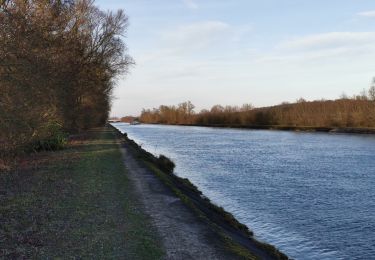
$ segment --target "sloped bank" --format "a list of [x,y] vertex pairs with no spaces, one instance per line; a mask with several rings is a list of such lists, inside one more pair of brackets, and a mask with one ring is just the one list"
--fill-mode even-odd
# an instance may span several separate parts
[[[269,244],[261,242],[255,239],[251,230],[245,225],[236,220],[233,215],[227,212],[222,208],[214,204],[207,198],[187,179],[178,177],[173,173],[174,163],[169,159],[162,155],[156,157],[142,148],[132,140],[128,138],[126,133],[122,134],[119,130],[115,128],[125,144],[130,148],[132,154],[145,165],[167,186],[189,207],[203,220],[215,230],[218,235],[229,241],[230,247],[236,251],[248,250],[252,255],[256,255],[261,259],[288,259],[288,257],[273,246]],[[246,252],[238,252],[243,255],[246,255]]]
[[[165,125],[187,126],[203,127],[220,128],[246,129],[253,130],[273,130],[284,131],[307,132],[318,132],[340,134],[362,134],[375,135],[375,128],[371,127],[344,127],[322,126],[321,127],[315,126],[300,126],[278,125],[253,125],[231,124],[167,124]],[[150,123],[155,125],[159,125],[158,123]],[[159,124],[164,125],[166,124]]]

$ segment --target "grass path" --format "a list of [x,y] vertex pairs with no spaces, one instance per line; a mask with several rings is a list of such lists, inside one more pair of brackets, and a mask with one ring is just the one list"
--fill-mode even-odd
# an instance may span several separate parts
[[144,213],[142,207],[128,178],[113,131],[105,128],[99,128],[91,131],[83,137],[77,139],[69,145],[68,149],[58,152],[37,154],[23,161],[18,171],[7,173],[0,173],[0,258],[55,258],[126,259],[162,259],[164,255],[157,233]]

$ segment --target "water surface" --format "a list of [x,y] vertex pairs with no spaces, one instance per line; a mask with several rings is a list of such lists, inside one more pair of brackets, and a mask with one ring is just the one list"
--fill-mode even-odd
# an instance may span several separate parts
[[175,174],[188,178],[208,197],[215,203],[230,211],[234,216],[253,230],[257,238],[275,245],[289,256],[298,259],[375,259],[375,136],[364,135],[314,133],[304,133],[281,131],[227,129],[196,127],[150,125],[131,125],[119,123],[114,125],[147,150],[157,155],[163,154],[171,158],[176,164]]

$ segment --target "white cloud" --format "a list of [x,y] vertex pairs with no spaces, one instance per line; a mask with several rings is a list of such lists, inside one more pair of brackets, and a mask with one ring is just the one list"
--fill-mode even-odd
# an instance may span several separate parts
[[320,70],[324,74],[326,69],[335,70],[349,67],[353,69],[360,68],[364,71],[369,68],[374,68],[370,61],[375,59],[375,46],[373,43],[375,40],[375,32],[334,32],[330,33],[316,34],[298,37],[276,44],[274,49],[262,53],[254,59],[259,66],[264,66],[284,68],[291,68],[295,71],[302,69]]
[[332,33],[327,33],[311,35],[302,37],[298,37],[281,43],[278,47],[279,49],[296,50],[304,50],[302,51],[311,50],[332,49],[354,47],[356,48],[371,45],[373,45],[375,38],[375,32],[330,32]]
[[375,17],[375,10],[371,10],[373,11],[367,11],[361,12],[357,14],[358,16],[367,17]]
[[232,33],[231,27],[227,24],[223,22],[217,21],[206,21],[202,22],[181,26],[170,31],[162,33],[162,38],[167,45],[178,50],[183,50],[187,51],[191,50],[195,51],[197,50],[201,50],[208,47],[213,46],[219,42],[225,41]]
[[197,3],[195,1],[191,0],[183,0],[184,4],[190,9],[198,9],[199,7]]
[[205,21],[201,22],[188,24],[170,28],[170,29],[157,33],[154,42],[154,48],[147,51],[144,51],[135,55],[133,54],[138,66],[147,63],[154,62],[167,61],[176,63],[192,59],[192,56],[197,55],[201,57],[206,56],[211,52],[211,58],[213,58],[216,49],[221,48],[229,43],[233,43],[237,34],[234,28],[227,24],[219,21]]

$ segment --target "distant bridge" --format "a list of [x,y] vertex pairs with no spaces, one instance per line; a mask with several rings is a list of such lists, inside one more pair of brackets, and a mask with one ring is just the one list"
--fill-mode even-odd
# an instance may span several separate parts
[[108,123],[115,123],[122,122],[118,119],[110,119],[109,118]]

